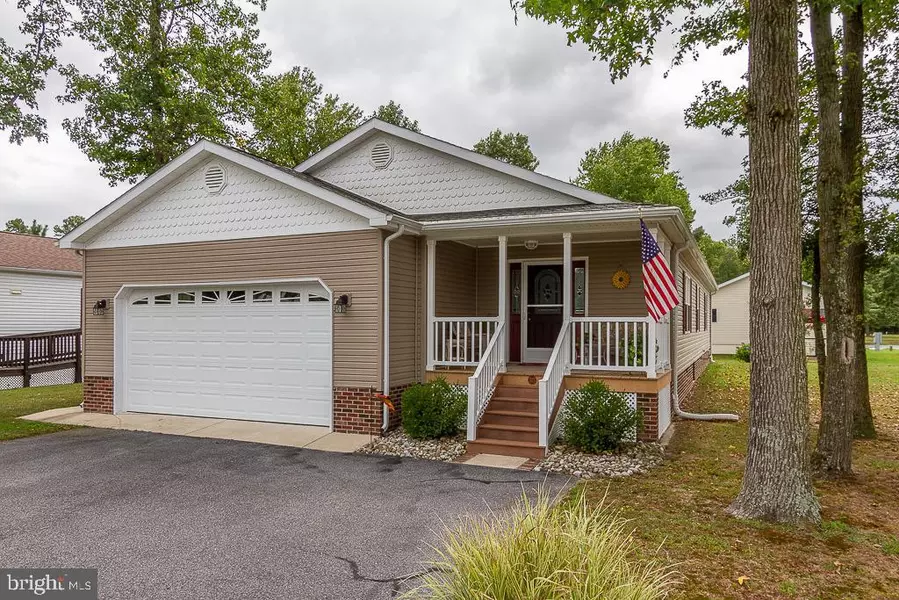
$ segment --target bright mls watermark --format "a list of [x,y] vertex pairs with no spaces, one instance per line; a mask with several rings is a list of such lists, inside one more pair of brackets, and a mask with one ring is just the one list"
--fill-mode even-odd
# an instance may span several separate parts
[[20,600],[26,598],[31,598],[77,600],[98,600],[97,585],[98,576],[97,569],[0,569],[0,600]]

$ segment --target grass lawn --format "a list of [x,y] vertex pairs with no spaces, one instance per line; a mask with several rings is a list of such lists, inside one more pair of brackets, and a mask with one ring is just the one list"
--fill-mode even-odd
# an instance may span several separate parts
[[82,384],[69,384],[65,385],[24,388],[9,390],[0,390],[0,441],[53,432],[73,428],[71,426],[23,420],[17,417],[55,408],[78,406],[82,400]]
[[[596,505],[605,499],[631,519],[642,554],[675,563],[684,580],[675,596],[682,598],[800,598],[804,599],[899,598],[899,360],[899,353],[868,352],[872,399],[879,439],[855,443],[855,480],[847,482],[820,482],[815,486],[822,506],[822,526],[797,528],[733,519],[724,511],[739,491],[745,455],[747,432],[748,364],[722,357],[708,368],[688,408],[697,411],[736,411],[743,419],[738,423],[677,422],[677,432],[668,450],[667,461],[647,475],[612,481],[587,482],[587,495]],[[818,397],[815,364],[810,364],[810,400],[816,427]]]

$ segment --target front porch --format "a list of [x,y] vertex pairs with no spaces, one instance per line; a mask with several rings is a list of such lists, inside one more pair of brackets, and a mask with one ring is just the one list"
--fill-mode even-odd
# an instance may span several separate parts
[[[542,456],[559,433],[556,418],[567,393],[594,379],[603,379],[611,389],[625,393],[646,419],[643,436],[659,437],[659,394],[665,394],[670,380],[670,324],[667,319],[658,323],[647,315],[643,293],[640,229],[618,226],[582,231],[485,237],[467,237],[457,234],[454,239],[428,236],[427,242],[427,347],[426,380],[441,376],[467,389],[469,406],[467,429],[469,442],[489,453]],[[665,252],[671,250],[666,238],[656,230],[654,234]]]

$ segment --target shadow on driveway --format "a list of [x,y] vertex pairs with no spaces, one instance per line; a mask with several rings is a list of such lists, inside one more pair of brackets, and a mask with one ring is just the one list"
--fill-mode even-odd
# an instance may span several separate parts
[[100,598],[208,598],[373,599],[397,596],[405,576],[419,571],[442,526],[462,516],[506,508],[520,496],[523,488],[531,494],[542,481],[554,494],[569,485],[569,478],[529,472],[399,458],[340,454],[240,442],[110,430],[86,429],[0,443],[0,567],[98,567]]

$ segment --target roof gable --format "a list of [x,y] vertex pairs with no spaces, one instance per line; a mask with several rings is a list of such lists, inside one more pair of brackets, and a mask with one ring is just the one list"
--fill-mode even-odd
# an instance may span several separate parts
[[[517,167],[451,144],[373,119],[301,164],[296,168],[410,215],[457,211],[465,212],[546,206],[619,203],[613,199],[546,176]],[[372,160],[372,148],[380,144],[387,144],[392,151],[392,158],[386,166],[376,167]]]
[[81,259],[74,251],[58,248],[56,239],[38,236],[5,232],[0,232],[0,270],[16,270],[57,271],[67,273],[81,273],[82,269]]
[[[247,167],[213,156],[202,161],[163,190],[154,194],[87,242],[88,248],[104,248],[220,240],[357,230],[369,227],[369,221],[363,217],[282,183]],[[223,167],[227,183],[219,193],[210,193],[205,186],[205,171],[212,165]]]
[[[201,141],[102,209],[59,241],[63,248],[102,247],[226,239],[348,230],[385,223],[392,215],[391,210],[318,181],[311,177],[276,165],[238,150],[206,141]],[[219,194],[211,194],[204,188],[203,175],[206,165],[215,161],[227,166],[227,184]]]

